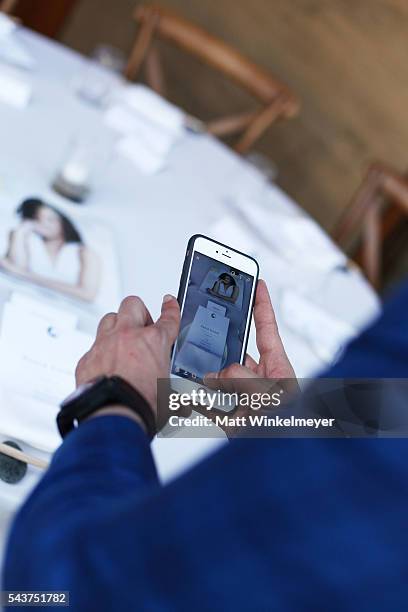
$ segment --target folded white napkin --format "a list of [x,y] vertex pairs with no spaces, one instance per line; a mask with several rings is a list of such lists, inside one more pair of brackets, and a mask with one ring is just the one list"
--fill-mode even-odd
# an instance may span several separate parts
[[140,171],[146,174],[152,174],[160,170],[165,164],[167,157],[180,134],[152,121],[145,116],[135,113],[129,107],[116,105],[105,111],[105,122],[108,126],[124,135],[118,142],[116,147],[117,151],[137,166]]
[[0,13],[0,42],[11,34],[16,28],[16,23],[9,17],[3,13]]
[[0,42],[0,59],[8,63],[27,70],[32,69],[35,65],[35,60],[26,50],[19,41],[15,40],[14,36],[10,36]]
[[1,66],[0,69],[0,102],[2,102],[17,108],[25,108],[28,104],[32,95],[32,90],[31,85],[18,74],[11,69]]
[[308,267],[327,272],[346,265],[347,257],[333,242],[323,229],[312,218],[296,213],[286,214],[277,213],[254,202],[247,201],[238,203],[239,210],[253,230],[257,233],[261,241],[287,260],[303,267]]
[[113,106],[105,113],[105,123],[109,126],[125,136],[132,136],[140,142],[142,146],[146,147],[153,153],[164,157],[169,153],[173,145],[177,139],[177,136],[159,125],[154,123],[148,119],[134,113],[124,106]]
[[280,308],[281,313],[287,326],[293,331],[308,341],[314,353],[324,362],[329,363],[333,361],[347,342],[351,340],[357,333],[355,329],[349,324],[336,318],[305,297],[291,290],[284,290],[282,298]]
[[185,120],[185,116],[184,112],[174,105],[169,102],[145,85],[139,84],[134,84],[130,85],[125,85],[119,92],[117,96],[118,101],[127,106],[133,111],[139,114],[168,131],[178,134],[183,130]]
[[154,153],[143,140],[131,135],[120,139],[116,146],[116,151],[131,162],[144,174],[154,174],[160,171],[165,165],[165,155]]
[[175,143],[180,137],[184,130],[184,113],[179,109],[145,86],[137,84],[138,85],[126,85],[118,90],[114,97],[112,106],[106,111],[104,119],[107,125],[124,136],[117,144],[117,151],[131,161],[142,172],[146,174],[152,174],[160,170],[166,164],[166,159]]
[[16,22],[0,12],[0,59],[6,62],[25,69],[30,69],[34,67],[35,61],[31,55],[27,52],[21,42],[17,40],[14,34],[17,28]]

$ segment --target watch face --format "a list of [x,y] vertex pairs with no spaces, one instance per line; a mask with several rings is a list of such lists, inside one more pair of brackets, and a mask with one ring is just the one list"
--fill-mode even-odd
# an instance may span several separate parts
[[61,405],[61,407],[76,400],[97,384],[99,382],[105,378],[104,376],[100,376],[100,377],[88,382],[81,385],[68,396]]

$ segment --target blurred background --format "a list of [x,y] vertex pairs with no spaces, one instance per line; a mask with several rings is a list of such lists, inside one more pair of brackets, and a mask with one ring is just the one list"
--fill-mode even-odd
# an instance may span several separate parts
[[[302,110],[294,120],[277,124],[257,142],[256,149],[272,160],[278,171],[277,182],[328,231],[332,229],[361,180],[364,167],[374,159],[384,160],[404,171],[408,134],[408,120],[404,117],[408,102],[408,84],[406,72],[408,4],[402,0],[330,0],[232,0],[191,2],[186,0],[161,0],[161,6],[173,9],[230,44],[289,85],[301,100]],[[139,3],[134,0],[52,0],[24,0],[15,11],[26,25],[58,40],[83,54],[91,54],[98,44],[110,44],[129,54],[137,30],[131,14]],[[162,57],[168,79],[168,98],[199,117],[207,119],[248,108],[248,100],[242,91],[188,55],[169,45]],[[387,280],[405,271],[404,257],[399,257],[398,264],[387,270]]]
[[[276,126],[263,137],[256,147],[274,160],[279,170],[278,182],[328,229],[332,227],[360,181],[363,166],[373,158],[385,158],[403,169],[408,139],[408,122],[404,117],[408,102],[408,83],[406,71],[408,4],[402,0],[330,0],[251,0],[232,0],[191,2],[187,0],[161,0],[160,5],[172,8],[231,44],[279,77],[296,91],[302,102],[302,111],[295,120]],[[49,2],[34,0],[25,4],[25,21],[28,25],[55,37],[67,45],[85,54],[91,53],[98,44],[109,43],[128,53],[134,41],[136,26],[131,17],[137,2],[133,0],[56,0]],[[203,66],[198,66],[192,58],[169,46],[163,58],[168,75],[169,97],[196,116],[209,118],[248,107],[241,91]]]

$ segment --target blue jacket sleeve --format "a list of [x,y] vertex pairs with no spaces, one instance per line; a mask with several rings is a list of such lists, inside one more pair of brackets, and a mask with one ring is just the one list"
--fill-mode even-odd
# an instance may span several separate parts
[[4,580],[8,590],[59,589],[64,584],[68,589],[82,574],[75,561],[83,532],[96,516],[120,508],[123,499],[130,497],[135,503],[160,485],[147,436],[133,420],[120,416],[101,416],[86,421],[76,430],[69,434],[55,455],[47,472],[17,516],[11,531],[5,565]]

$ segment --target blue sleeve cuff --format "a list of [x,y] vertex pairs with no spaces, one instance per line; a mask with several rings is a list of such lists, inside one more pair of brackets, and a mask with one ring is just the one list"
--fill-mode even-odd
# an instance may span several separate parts
[[149,440],[143,429],[134,421],[122,415],[107,415],[89,419],[68,435],[61,446],[55,454],[46,478],[56,478],[62,470],[65,474],[68,470],[78,476],[82,470],[86,470],[88,482],[90,472],[94,472],[96,477],[101,476],[105,483],[112,477],[120,484],[121,479],[133,481],[135,485],[154,483],[158,482],[157,473],[151,451]]
[[[53,559],[59,556],[56,551],[76,546],[82,535],[101,513],[108,512],[121,501],[131,498],[133,503],[149,494],[150,490],[159,484],[156,470],[148,439],[141,427],[135,421],[123,416],[107,415],[93,418],[85,422],[67,436],[55,455],[45,475],[16,516],[10,535],[5,567],[5,583],[9,585],[38,585],[40,579],[47,575],[51,581]],[[36,559],[37,569],[33,570],[32,558]],[[66,570],[69,575],[68,562]]]

